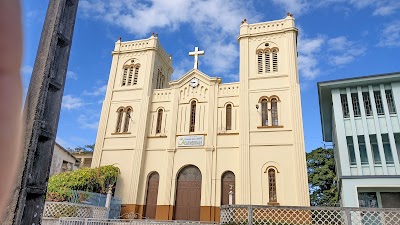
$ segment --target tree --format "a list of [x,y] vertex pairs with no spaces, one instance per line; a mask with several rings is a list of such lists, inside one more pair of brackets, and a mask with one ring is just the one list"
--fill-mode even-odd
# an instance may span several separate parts
[[306,153],[307,163],[308,180],[310,192],[310,200],[312,206],[334,206],[338,201],[338,193],[336,171],[335,164],[334,153],[333,149],[318,148],[308,153]]
[[95,144],[91,144],[93,145],[86,145],[83,147],[81,147],[79,146],[72,149],[71,148],[67,148],[68,151],[73,152],[93,152],[94,150]]

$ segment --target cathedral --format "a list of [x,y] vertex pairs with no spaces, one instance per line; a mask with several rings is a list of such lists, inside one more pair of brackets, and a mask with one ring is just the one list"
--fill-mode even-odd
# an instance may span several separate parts
[[199,56],[205,53],[197,48],[188,54],[194,57],[194,68],[177,80],[170,80],[173,70],[171,57],[161,46],[156,34],[146,39],[123,42],[119,40],[115,43],[106,95],[103,104],[93,159],[92,167],[112,164],[120,168],[121,172],[116,185],[115,196],[122,198],[121,214],[134,213],[142,217],[160,220],[186,220],[219,221],[220,205],[235,204],[242,205],[309,206],[309,201],[297,56],[297,30],[292,15],[288,14],[285,19],[252,24],[248,24],[245,19],[241,24],[238,39],[240,51],[239,82],[223,83],[221,78],[207,75],[198,69]]

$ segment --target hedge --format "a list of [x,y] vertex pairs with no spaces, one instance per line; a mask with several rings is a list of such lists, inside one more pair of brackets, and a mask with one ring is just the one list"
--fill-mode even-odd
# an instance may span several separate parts
[[110,186],[115,186],[117,179],[118,175],[120,172],[119,168],[111,165],[94,168],[84,168],[73,171],[61,173],[53,176],[49,178],[46,200],[51,201],[60,202],[67,201],[70,196],[72,190],[77,190],[86,191],[105,194]]

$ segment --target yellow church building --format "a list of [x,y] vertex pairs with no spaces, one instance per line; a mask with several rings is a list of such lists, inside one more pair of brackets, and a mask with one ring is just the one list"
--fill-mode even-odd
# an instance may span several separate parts
[[228,204],[229,192],[233,191],[233,204],[285,206],[308,206],[309,202],[297,57],[297,30],[292,16],[288,14],[285,19],[248,25],[245,19],[241,25],[238,40],[240,47],[239,82],[223,83],[221,78],[206,75],[198,69],[198,56],[205,53],[197,49],[189,54],[195,57],[194,68],[177,80],[171,82],[172,59],[161,46],[156,34],[147,39],[124,42],[118,40],[112,53],[112,61],[107,90],[102,110],[93,159],[92,167],[114,164],[122,170],[116,186],[115,195],[122,198],[122,213],[137,213],[143,217],[164,220],[188,220],[219,221],[219,206]]

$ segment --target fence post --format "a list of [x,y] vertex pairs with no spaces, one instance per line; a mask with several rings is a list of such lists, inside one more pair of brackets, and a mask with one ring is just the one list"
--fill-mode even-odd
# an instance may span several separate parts
[[351,209],[347,208],[345,208],[345,212],[346,220],[347,220],[346,225],[352,225],[351,213]]
[[107,218],[109,218],[110,208],[111,204],[112,192],[112,188],[110,187],[107,193],[106,203],[105,206],[107,209]]
[[89,219],[85,218],[84,225],[88,225],[88,220]]
[[250,204],[248,207],[248,225],[252,225],[253,223],[253,212],[252,207]]

